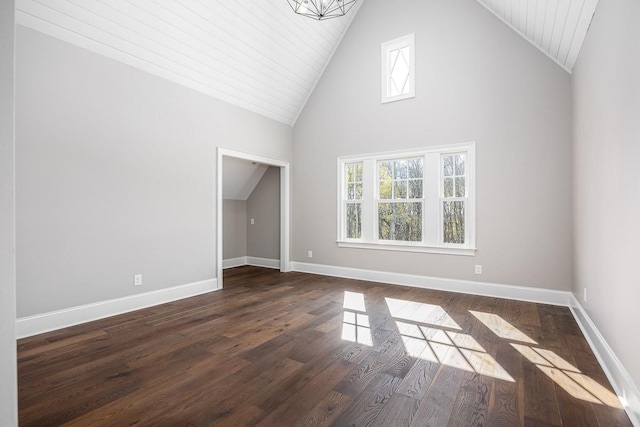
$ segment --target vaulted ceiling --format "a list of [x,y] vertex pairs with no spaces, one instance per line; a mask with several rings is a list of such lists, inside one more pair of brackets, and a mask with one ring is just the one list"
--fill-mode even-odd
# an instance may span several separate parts
[[357,10],[356,5],[345,19],[335,19],[319,22],[294,14],[286,0],[156,0],[16,0],[16,22],[31,28],[122,62],[281,122],[292,125],[320,77]]
[[[289,125],[293,125],[360,7],[366,0],[359,0],[346,17],[319,22],[293,14],[286,0],[56,0],[16,0],[16,22],[28,27],[146,71],[161,77]],[[598,0],[476,0],[491,12],[565,69],[571,72],[595,10]],[[392,7],[400,7],[403,3],[395,1]]]
[[501,20],[539,49],[567,71],[571,73],[586,35],[599,0],[477,0]]

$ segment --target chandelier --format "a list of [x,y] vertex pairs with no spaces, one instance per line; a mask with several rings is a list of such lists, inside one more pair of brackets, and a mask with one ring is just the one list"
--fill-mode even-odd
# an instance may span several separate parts
[[289,4],[295,13],[317,20],[322,20],[344,16],[352,7],[355,4],[356,0],[287,0]]

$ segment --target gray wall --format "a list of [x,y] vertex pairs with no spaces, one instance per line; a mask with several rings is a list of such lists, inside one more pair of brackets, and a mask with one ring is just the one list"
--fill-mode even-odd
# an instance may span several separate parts
[[14,9],[14,0],[0,1],[0,418],[2,425],[11,426],[17,425],[17,395],[15,318],[16,312],[15,283],[15,219],[14,136],[14,42],[15,38]]
[[[280,258],[280,168],[274,167],[269,167],[256,187],[247,200],[247,256],[279,260]],[[255,218],[255,224],[250,224],[250,218]]]
[[245,257],[247,254],[247,200],[229,200],[225,199],[223,202],[223,260],[241,257]]
[[[603,336],[631,375],[636,385],[640,384],[640,342],[636,328],[640,321],[638,306],[640,295],[637,267],[640,236],[640,181],[638,177],[638,160],[640,156],[640,29],[640,4],[637,0],[600,1],[574,71],[573,82],[574,110],[574,169],[575,196],[574,200],[575,230],[574,258],[575,262],[573,291]],[[583,302],[583,288],[588,289],[588,301]]]
[[[213,278],[216,274],[215,198],[216,146],[287,161],[291,159],[291,129],[284,125],[23,27],[17,26],[16,132],[17,148],[17,313],[21,317]],[[133,274],[143,273],[143,286],[133,288]]]
[[[424,275],[565,290],[571,288],[571,88],[569,75],[473,0],[405,0],[401,8],[382,0],[367,0],[363,5],[294,128],[293,210],[294,214],[292,259],[296,261]],[[459,143],[477,141],[477,255],[473,257],[338,248],[336,244],[336,160],[338,156]],[[415,36],[417,98],[382,105],[380,101],[380,43],[414,32]],[[483,276],[474,275],[474,264],[483,264]],[[307,259],[307,250],[313,250],[313,259]]]

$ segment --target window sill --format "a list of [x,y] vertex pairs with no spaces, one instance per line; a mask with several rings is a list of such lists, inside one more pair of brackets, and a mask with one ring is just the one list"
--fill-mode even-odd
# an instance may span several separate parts
[[379,250],[424,253],[467,256],[475,256],[476,248],[470,248],[435,246],[431,246],[404,244],[398,244],[394,243],[349,241],[337,240],[337,247]]

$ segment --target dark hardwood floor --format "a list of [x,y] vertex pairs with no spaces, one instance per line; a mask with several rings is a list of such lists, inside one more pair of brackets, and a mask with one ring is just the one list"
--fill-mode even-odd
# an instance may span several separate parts
[[225,270],[224,290],[20,340],[18,344],[19,372],[19,413],[21,426],[129,426],[461,426],[632,426],[568,309],[552,306],[295,273],[284,274],[251,266]]

